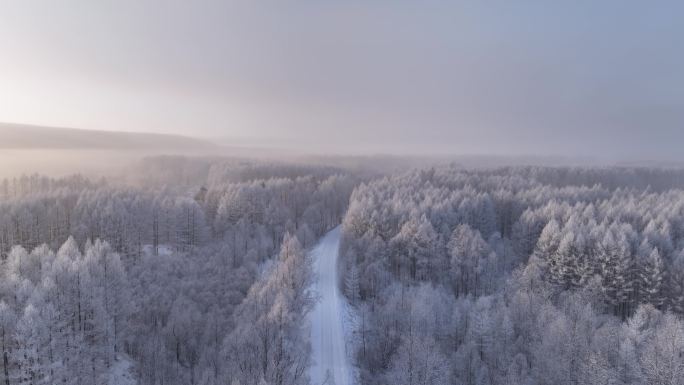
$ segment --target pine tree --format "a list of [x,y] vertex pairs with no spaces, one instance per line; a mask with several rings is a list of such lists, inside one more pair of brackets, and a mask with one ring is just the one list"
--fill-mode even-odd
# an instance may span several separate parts
[[601,280],[602,289],[607,303],[613,307],[614,313],[624,319],[634,310],[634,296],[636,289],[636,284],[635,277],[636,267],[634,263],[634,258],[631,252],[627,239],[623,236],[616,237],[617,230],[611,227],[606,233],[600,243],[597,257],[599,264],[599,273]]
[[17,325],[16,337],[17,339],[17,348],[15,352],[14,361],[18,364],[19,372],[19,384],[33,385],[41,382],[44,377],[44,364],[41,359],[41,355],[43,346],[42,333],[45,325],[40,317],[39,311],[30,303],[25,309],[23,315]]
[[478,267],[482,259],[487,258],[491,252],[489,245],[483,240],[479,232],[466,225],[459,225],[452,233],[447,246],[450,257],[450,267],[452,282],[457,295],[473,293],[477,294],[480,282]]
[[662,309],[665,303],[664,288],[663,284],[664,280],[664,271],[663,263],[658,250],[654,248],[644,262],[642,267],[640,276],[641,280],[641,287],[643,294],[642,299],[645,303],[649,303],[659,309]]
[[357,265],[353,264],[349,269],[347,276],[345,280],[345,293],[351,304],[355,306],[359,303],[360,299],[359,277]]
[[539,261],[544,266],[548,267],[551,258],[558,248],[560,243],[560,227],[557,221],[551,220],[544,226],[538,239],[532,256]]
[[580,269],[580,257],[574,244],[574,233],[568,232],[562,238],[557,250],[549,257],[549,280],[560,287],[565,290],[578,286],[581,280]]
[[680,255],[671,265],[667,275],[668,276],[667,293],[667,306],[668,310],[678,313],[684,313],[684,268],[682,267],[684,264],[684,258]]

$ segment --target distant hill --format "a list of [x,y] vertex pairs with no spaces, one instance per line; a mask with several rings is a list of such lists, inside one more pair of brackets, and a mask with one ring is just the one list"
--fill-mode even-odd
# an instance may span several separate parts
[[107,131],[89,130],[28,125],[0,123],[0,149],[49,149],[72,150],[80,149],[87,150],[101,149],[114,150],[134,150],[167,152],[168,151],[178,152],[217,151],[223,147],[199,139],[177,135]]

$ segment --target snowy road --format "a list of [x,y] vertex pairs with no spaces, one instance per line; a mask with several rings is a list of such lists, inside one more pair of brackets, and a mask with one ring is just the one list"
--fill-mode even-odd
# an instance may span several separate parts
[[338,227],[327,234],[313,250],[314,270],[318,278],[313,288],[319,297],[319,300],[311,314],[311,335],[313,364],[311,370],[311,384],[316,385],[351,385],[352,371],[345,349],[345,341],[343,325],[345,306],[345,299],[340,292],[337,285],[337,261],[340,239],[340,228]]

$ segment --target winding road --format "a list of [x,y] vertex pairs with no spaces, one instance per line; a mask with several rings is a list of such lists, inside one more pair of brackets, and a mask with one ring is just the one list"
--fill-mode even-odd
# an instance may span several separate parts
[[310,374],[312,385],[352,385],[352,370],[346,352],[345,338],[343,324],[345,308],[345,299],[342,295],[337,285],[337,260],[339,252],[340,236],[340,228],[338,227],[324,236],[312,252],[314,260],[314,270],[318,278],[312,288],[320,298],[310,316],[311,324],[311,338],[313,363]]

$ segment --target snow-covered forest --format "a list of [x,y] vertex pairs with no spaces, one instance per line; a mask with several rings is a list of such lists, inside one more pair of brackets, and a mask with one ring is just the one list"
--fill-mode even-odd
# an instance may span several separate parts
[[[165,157],[149,157],[126,170],[124,176],[104,178],[27,176],[0,181],[0,342],[3,355],[0,384],[280,385],[312,385],[312,369],[318,361],[334,365],[341,358],[317,357],[314,352],[345,351],[354,369],[343,376],[358,385],[541,384],[684,384],[684,170],[652,168],[507,167],[475,169],[446,164],[385,173],[354,167],[219,158]],[[317,325],[313,335],[308,315],[321,299],[311,288],[318,278],[311,250],[327,232],[341,225],[340,260],[327,263],[346,304],[328,304],[317,317],[346,323],[335,338],[312,350],[313,338],[328,338],[332,325]],[[337,229],[317,258],[336,257]]]
[[315,299],[307,289],[313,278],[307,249],[320,236],[341,222],[357,179],[340,169],[253,162],[213,161],[165,157],[145,160],[136,171],[134,185],[75,177],[55,179],[33,175],[0,182],[0,251],[2,255],[0,294],[0,333],[3,355],[2,384],[117,384],[114,373],[122,360],[130,361],[139,384],[305,384],[310,361],[308,340],[302,332],[302,320]]
[[344,277],[340,283],[360,315],[354,354],[365,384],[684,384],[684,196],[683,171],[621,168],[505,168],[483,171],[467,171],[451,167],[406,172],[363,184],[354,191],[344,222],[343,263]]
[[150,0],[87,1],[0,0],[0,385],[684,385],[684,1],[392,0],[388,1]]

